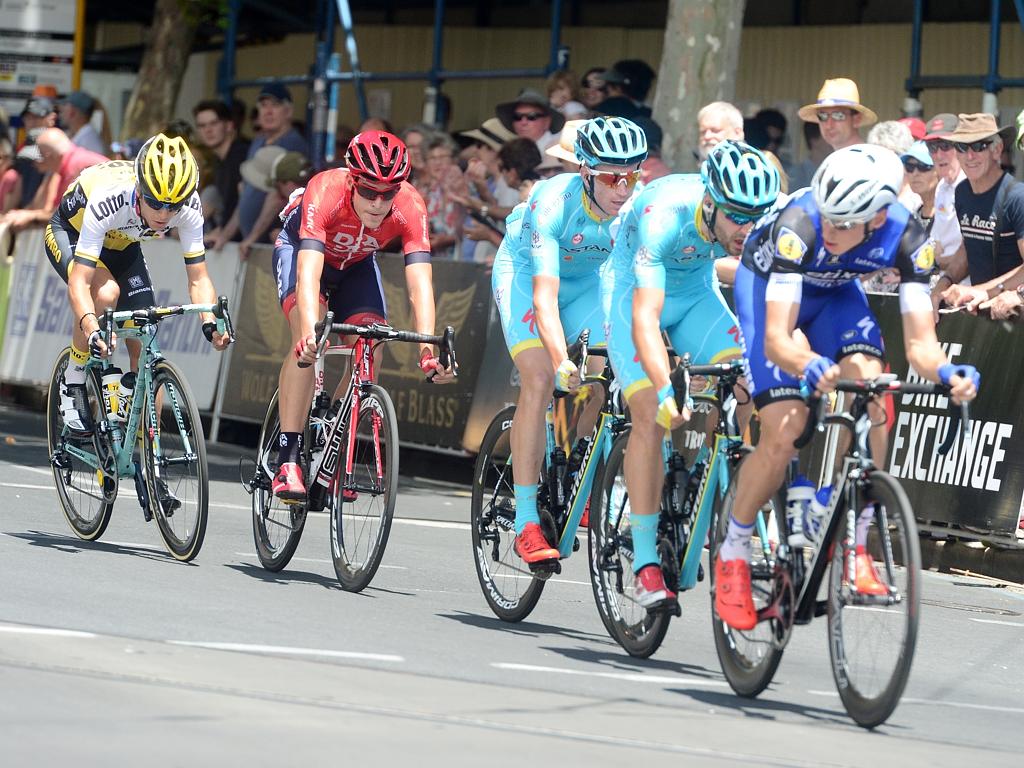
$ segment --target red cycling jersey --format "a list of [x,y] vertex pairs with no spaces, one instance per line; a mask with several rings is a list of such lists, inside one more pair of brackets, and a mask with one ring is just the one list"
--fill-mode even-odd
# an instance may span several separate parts
[[324,253],[326,263],[339,270],[365,259],[400,238],[407,264],[429,260],[430,249],[427,211],[422,197],[409,182],[402,182],[390,212],[379,227],[371,229],[364,226],[353,209],[347,168],[325,170],[312,177],[301,195],[295,195],[281,214],[285,230],[298,245],[298,250],[309,249]]

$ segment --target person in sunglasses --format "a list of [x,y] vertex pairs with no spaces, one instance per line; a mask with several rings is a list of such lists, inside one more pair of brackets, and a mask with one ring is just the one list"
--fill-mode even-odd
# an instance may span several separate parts
[[698,174],[674,174],[653,181],[632,198],[620,215],[619,231],[610,261],[602,274],[601,285],[611,365],[630,407],[632,427],[625,455],[625,474],[631,507],[635,584],[633,598],[647,608],[674,603],[676,595],[665,583],[657,550],[658,510],[662,484],[661,445],[665,430],[679,427],[690,415],[678,413],[669,378],[670,369],[662,333],[667,333],[674,349],[690,353],[695,364],[723,362],[741,356],[736,319],[720,292],[715,260],[727,255],[738,256],[753,223],[775,204],[780,190],[780,174],[761,152],[739,140],[724,140],[713,147]]
[[[956,186],[954,197],[963,243],[935,286],[936,291],[945,291],[942,295],[946,302],[955,306],[966,305],[969,310],[990,309],[994,318],[1003,319],[1019,314],[1024,300],[1016,289],[1024,284],[1024,271],[1020,268],[1024,260],[1024,186],[1003,170],[1000,163],[1004,142],[1012,136],[1013,126],[999,127],[993,114],[959,114],[957,128],[947,137],[958,157],[967,181]],[[955,285],[966,276],[970,276],[971,286]]]
[[[201,202],[197,190],[199,174],[197,164],[184,139],[157,134],[143,145],[134,161],[110,161],[86,168],[68,188],[46,228],[44,242],[47,258],[67,285],[74,321],[70,358],[61,393],[61,408],[64,422],[74,433],[91,434],[93,427],[85,389],[85,366],[90,354],[101,356],[112,354],[103,341],[98,318],[108,307],[123,310],[143,309],[156,304],[152,284],[140,244],[144,241],[165,236],[175,228],[181,243],[192,303],[216,303],[217,293],[206,269]],[[227,348],[229,338],[215,331],[215,318],[209,313],[202,315],[203,333],[218,351]],[[136,371],[140,347],[135,339],[127,344],[132,371]]]
[[514,100],[497,105],[495,115],[506,129],[511,131],[517,136],[533,140],[542,153],[549,147],[558,143],[560,132],[565,122],[565,117],[551,106],[546,98],[533,89],[523,89]]
[[[516,516],[515,551],[531,566],[560,556],[541,531],[537,507],[537,480],[544,451],[544,415],[554,387],[569,393],[580,385],[580,373],[567,354],[567,338],[575,339],[584,328],[590,329],[590,344],[604,343],[603,318],[599,299],[599,271],[612,251],[614,221],[640,179],[640,165],[647,156],[647,141],[640,127],[623,118],[595,118],[579,125],[574,146],[579,172],[561,174],[535,184],[527,201],[513,210],[506,221],[506,232],[494,261],[492,286],[508,350],[520,375],[521,387],[511,435]],[[577,431],[587,435],[585,418]],[[597,417],[585,411],[587,419]],[[600,398],[590,400],[599,405]]]
[[[785,207],[762,218],[746,241],[736,279],[735,300],[740,323],[750,393],[760,414],[760,442],[743,466],[726,538],[716,556],[715,610],[723,621],[737,630],[750,630],[757,622],[750,585],[751,536],[756,513],[779,488],[808,415],[801,390],[801,378],[809,390],[827,394],[839,378],[873,378],[883,373],[884,349],[878,322],[869,308],[859,276],[892,266],[900,273],[900,301],[907,361],[922,378],[951,385],[954,401],[973,400],[981,379],[974,366],[949,363],[936,338],[927,284],[934,268],[934,245],[919,222],[896,200],[904,178],[903,164],[894,152],[882,147],[864,144],[837,150],[822,162],[809,188],[796,192]],[[873,510],[862,511],[857,529],[856,588],[867,595],[885,593],[864,546]],[[882,404],[874,405],[872,416],[878,426],[870,435],[872,455],[879,466],[886,466],[886,415]],[[798,328],[805,339],[793,338]]]
[[873,125],[877,120],[876,113],[860,103],[859,89],[855,82],[847,78],[825,79],[815,103],[803,106],[798,111],[799,118],[807,122],[819,123],[822,138],[835,150],[862,143],[858,128]]
[[[330,308],[337,322],[358,323],[387,322],[386,304],[375,252],[391,242],[400,242],[405,259],[405,275],[416,331],[427,334],[435,333],[435,311],[426,205],[408,179],[411,171],[410,154],[401,139],[385,131],[372,130],[359,133],[350,141],[345,154],[345,167],[326,170],[313,176],[303,189],[296,190],[282,212],[283,227],[274,245],[273,264],[281,305],[291,329],[293,350],[282,363],[279,385],[279,409],[281,425],[277,473],[271,491],[285,503],[305,500],[306,490],[299,460],[303,427],[311,404],[314,368],[296,366],[296,362],[312,364],[316,354],[315,324]],[[452,380],[452,371],[443,369],[432,346],[422,345],[418,368],[439,382]]]

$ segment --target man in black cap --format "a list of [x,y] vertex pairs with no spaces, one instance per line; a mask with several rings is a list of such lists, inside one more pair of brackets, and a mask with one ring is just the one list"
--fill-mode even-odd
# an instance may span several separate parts
[[644,103],[656,74],[647,63],[639,59],[619,60],[602,75],[608,96],[595,109],[596,113],[624,117],[628,119],[651,118],[652,110]]
[[101,155],[109,155],[109,149],[90,122],[96,107],[96,101],[91,95],[83,91],[74,91],[64,98],[59,105],[59,111],[62,124],[74,144]]
[[500,104],[496,107],[495,114],[504,127],[521,137],[533,140],[542,154],[545,149],[558,143],[560,132],[565,121],[565,117],[550,107],[547,100],[537,91],[530,89],[523,89],[513,101]]
[[[267,146],[276,146],[308,156],[309,150],[306,140],[292,125],[293,105],[291,92],[284,84],[270,83],[262,87],[257,100],[261,133],[250,145],[247,159],[252,159],[260,148]],[[206,240],[213,250],[219,250],[239,232],[244,240],[251,242],[262,242],[266,240],[266,232],[253,232],[258,220],[268,221],[268,216],[261,216],[265,205],[269,207],[276,203],[276,198],[248,183],[244,181],[237,207],[226,225],[210,233]]]

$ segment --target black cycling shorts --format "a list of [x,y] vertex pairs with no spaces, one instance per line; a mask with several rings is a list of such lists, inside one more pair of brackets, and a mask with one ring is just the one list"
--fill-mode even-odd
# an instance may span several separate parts
[[[140,243],[134,242],[122,250],[103,248],[96,266],[106,268],[118,283],[120,292],[116,310],[121,311],[149,308],[156,303],[151,280]],[[45,229],[44,246],[49,261],[66,284],[74,261],[74,255],[79,233],[72,228],[67,228],[56,213]],[[79,268],[90,268],[79,262]]]

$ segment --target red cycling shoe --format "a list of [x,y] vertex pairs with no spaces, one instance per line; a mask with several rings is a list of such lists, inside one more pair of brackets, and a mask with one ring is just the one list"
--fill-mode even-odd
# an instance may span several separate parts
[[275,497],[286,503],[298,503],[306,500],[306,489],[304,485],[302,470],[298,464],[293,462],[286,462],[280,466],[272,484],[272,492]]
[[560,556],[559,551],[551,546],[543,534],[539,524],[535,523],[527,523],[522,532],[516,537],[514,545],[515,552],[529,565],[547,560],[558,560]]
[[757,625],[757,614],[752,600],[751,581],[749,566],[745,560],[737,559],[724,561],[720,558],[715,561],[715,610],[721,620],[735,630],[751,630]]

